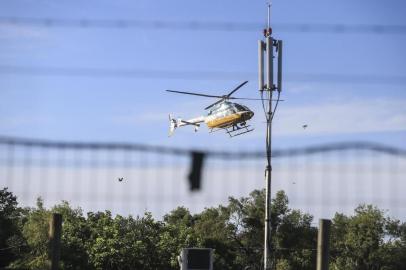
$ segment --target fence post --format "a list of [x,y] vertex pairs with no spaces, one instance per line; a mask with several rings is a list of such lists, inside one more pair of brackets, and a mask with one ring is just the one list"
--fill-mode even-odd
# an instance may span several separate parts
[[318,238],[317,247],[317,270],[328,270],[329,266],[329,246],[330,234],[331,220],[325,219],[320,219],[319,222]]
[[49,236],[50,244],[50,252],[51,266],[51,270],[58,270],[59,268],[60,252],[60,246],[62,230],[62,215],[58,213],[53,213],[50,222]]

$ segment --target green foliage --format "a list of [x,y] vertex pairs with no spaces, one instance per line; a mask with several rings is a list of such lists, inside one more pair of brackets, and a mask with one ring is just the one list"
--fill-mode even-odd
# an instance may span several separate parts
[[361,205],[355,209],[355,215],[351,217],[347,217],[342,214],[336,214],[333,220],[332,235],[332,250],[333,256],[331,262],[331,269],[348,269],[367,270],[384,269],[388,270],[403,269],[406,261],[406,247],[402,241],[402,227],[398,220],[392,220],[384,216],[384,212],[370,205]]
[[178,269],[179,267],[177,257],[182,249],[183,248],[191,247],[195,247],[199,246],[198,242],[198,238],[193,228],[194,223],[194,219],[191,214],[189,210],[183,207],[179,207],[172,211],[168,214],[164,216],[164,225],[163,230],[159,244],[160,250],[164,253],[164,257],[169,258],[170,264],[171,269]]
[[[0,192],[0,210],[1,234],[0,243],[8,253],[1,253],[3,266],[16,269],[45,269],[49,267],[48,232],[51,213],[56,212],[61,213],[63,217],[61,247],[61,269],[179,269],[177,258],[183,247],[206,247],[215,249],[215,269],[262,269],[264,233],[265,191],[254,190],[248,197],[238,198],[229,197],[228,205],[208,208],[200,213],[192,214],[185,207],[178,207],[165,216],[162,221],[155,220],[150,212],[142,216],[132,217],[114,216],[108,211],[83,214],[80,208],[73,208],[65,201],[49,210],[44,207],[42,200],[38,199],[36,208],[18,209],[16,197],[5,189]],[[356,208],[353,216],[336,213],[332,224],[330,269],[364,269],[401,270],[406,264],[406,224],[386,217],[384,212],[372,206],[362,205]],[[280,190],[272,200],[271,215],[272,253],[275,270],[315,269],[317,228],[311,226],[313,219],[311,215],[289,208],[289,200],[284,192]]]
[[17,198],[12,193],[7,190],[7,188],[0,189],[0,253],[1,258],[0,263],[0,268],[7,266],[10,263],[18,258],[16,253],[23,244],[21,234],[19,228],[20,217],[22,213],[22,209],[18,208]]
[[151,214],[147,213],[142,217],[132,218],[131,216],[127,218],[117,215],[114,219],[109,211],[104,212],[92,213],[88,213],[88,220],[91,231],[88,249],[91,264],[97,269],[170,269],[170,252],[161,249],[169,246],[165,241],[168,236],[168,232],[165,232],[163,223],[154,220]]
[[62,269],[91,269],[93,268],[89,261],[89,256],[87,250],[87,244],[90,234],[90,227],[87,221],[83,216],[82,210],[80,208],[72,209],[68,202],[64,201],[62,203],[52,208],[51,212],[61,214],[63,218],[62,228],[61,249],[61,253]]
[[26,252],[21,254],[20,258],[11,264],[11,268],[21,269],[44,269],[49,268],[50,264],[48,258],[48,239],[49,221],[51,213],[43,207],[43,202],[41,198],[38,198],[37,203],[37,208],[30,209],[27,213],[26,220],[22,226],[22,234],[26,242]]
[[207,208],[201,213],[194,216],[195,222],[193,228],[193,230],[198,239],[200,247],[207,247],[215,249],[215,263],[214,267],[217,269],[235,269],[236,267],[233,262],[234,262],[236,258],[234,226],[229,222],[230,212],[227,207],[220,206],[216,208]]

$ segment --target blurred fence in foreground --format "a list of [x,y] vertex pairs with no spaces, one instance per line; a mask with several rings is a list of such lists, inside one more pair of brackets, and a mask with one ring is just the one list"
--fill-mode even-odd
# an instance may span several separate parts
[[[158,217],[181,205],[188,207],[192,212],[200,211],[206,207],[227,203],[228,196],[240,197],[248,195],[252,190],[264,188],[264,174],[265,152],[195,152],[191,150],[133,144],[71,143],[0,137],[0,188],[6,187],[18,196],[18,201],[25,206],[33,206],[40,195],[47,206],[51,206],[63,200],[67,200],[74,206],[80,206],[84,211],[111,210],[115,213],[136,215],[148,210]],[[312,214],[316,217],[330,217],[336,212],[350,213],[359,203],[372,203],[380,208],[389,210],[390,215],[402,218],[406,217],[406,151],[370,143],[354,142],[273,151],[273,170],[272,193],[282,189],[286,191],[292,208],[299,208]],[[201,190],[190,192],[189,179],[193,157],[203,158]]]

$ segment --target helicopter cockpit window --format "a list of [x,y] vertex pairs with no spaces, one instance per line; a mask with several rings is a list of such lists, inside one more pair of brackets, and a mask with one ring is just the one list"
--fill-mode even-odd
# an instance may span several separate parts
[[239,111],[245,111],[248,109],[246,107],[239,104],[235,104],[235,106],[238,112]]

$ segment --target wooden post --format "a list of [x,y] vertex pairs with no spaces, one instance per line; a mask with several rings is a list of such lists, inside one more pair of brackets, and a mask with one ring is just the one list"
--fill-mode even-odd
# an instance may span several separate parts
[[53,213],[50,222],[49,236],[50,244],[50,254],[51,266],[51,270],[58,270],[59,268],[60,252],[60,246],[62,230],[62,215],[58,213]]
[[329,264],[329,246],[330,234],[331,220],[325,219],[320,219],[319,222],[318,238],[317,249],[317,270],[328,270]]

